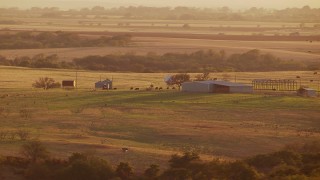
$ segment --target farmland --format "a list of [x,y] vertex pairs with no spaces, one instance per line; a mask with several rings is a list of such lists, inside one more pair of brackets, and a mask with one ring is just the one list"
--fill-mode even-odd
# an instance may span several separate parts
[[[51,153],[51,157],[65,159],[75,152],[81,152],[95,155],[109,162],[114,167],[121,162],[127,162],[140,174],[151,164],[158,164],[162,170],[168,167],[168,160],[172,154],[187,152],[197,152],[206,163],[216,158],[221,162],[232,162],[259,154],[270,153],[281,150],[288,144],[299,144],[320,141],[320,97],[309,98],[296,96],[296,92],[270,91],[257,90],[252,94],[234,94],[184,93],[166,85],[164,78],[179,72],[190,73],[192,81],[199,73],[210,72],[210,79],[215,79],[241,83],[250,85],[253,79],[287,79],[296,80],[298,86],[306,86],[320,91],[320,33],[317,9],[287,9],[273,12],[266,10],[234,12],[223,9],[211,10],[187,8],[178,9],[162,8],[156,9],[165,12],[159,16],[153,16],[156,12],[151,8],[148,13],[134,9],[147,7],[133,7],[102,10],[98,8],[65,11],[52,8],[33,8],[29,10],[9,9],[2,8],[0,19],[0,36],[8,39],[0,41],[0,113],[0,159],[10,156],[20,156],[21,146],[31,139],[39,139]],[[71,90],[57,88],[45,90],[33,88],[32,84],[41,77],[49,77],[59,82],[63,80],[76,80],[77,87]],[[94,83],[106,79],[113,79],[113,90],[94,89]],[[124,36],[131,37],[124,43],[119,37]],[[194,18],[183,12],[195,12]],[[0,179],[5,171],[1,168]],[[131,9],[135,13],[125,13]],[[285,13],[290,10],[290,17]],[[304,11],[311,12],[304,16]],[[28,135],[22,139],[23,133]],[[146,89],[152,85],[153,89]]]
[[[75,73],[67,70],[54,70],[46,69],[42,70],[23,68],[1,67],[1,95],[0,107],[4,110],[1,115],[2,125],[0,131],[27,130],[32,138],[38,138],[46,144],[53,155],[57,157],[64,157],[69,156],[71,152],[82,152],[94,150],[100,156],[115,164],[121,161],[129,162],[138,170],[147,167],[151,162],[165,166],[165,162],[170,154],[193,150],[200,153],[203,158],[209,160],[216,156],[227,160],[247,157],[255,154],[270,152],[281,149],[286,144],[316,140],[320,138],[319,129],[320,125],[318,121],[320,104],[319,98],[304,98],[290,95],[282,96],[265,95],[261,93],[251,95],[239,94],[198,94],[180,93],[175,90],[149,91],[142,90],[152,83],[157,86],[164,86],[162,78],[166,74],[158,73],[149,74],[141,73],[110,73],[83,71],[78,73],[79,90],[41,90],[31,88],[32,82],[39,77],[46,76],[52,77],[59,81],[63,79],[73,79]],[[114,86],[119,89],[110,91],[92,91],[93,83],[98,80],[100,75],[114,78]],[[6,155],[15,155],[18,151],[21,141],[15,140],[1,141],[1,154]],[[313,77],[312,72],[275,72],[272,77],[291,77],[297,74],[303,77]],[[268,74],[258,73],[241,73],[236,76],[240,79],[248,79],[253,76],[258,77],[264,77]],[[130,91],[130,86],[140,87],[140,91]],[[124,154],[121,150],[122,147],[129,147],[129,152]],[[21,115],[21,110],[25,110],[30,116]],[[222,77],[221,72],[212,76]]]
[[[95,18],[89,16],[83,19],[78,17],[59,18],[11,17],[12,21],[21,23],[15,24],[0,24],[1,31],[0,33],[26,31],[35,32],[60,31],[78,33],[80,36],[88,38],[97,38],[101,36],[111,36],[121,34],[131,34],[134,42],[130,46],[122,47],[101,47],[61,48],[35,49],[7,50],[0,50],[0,55],[10,58],[25,56],[31,56],[42,53],[46,55],[57,54],[65,61],[69,61],[75,58],[79,58],[90,55],[125,54],[125,53],[144,54],[151,53],[161,54],[172,52],[184,53],[211,49],[216,51],[225,50],[228,54],[241,53],[253,49],[258,49],[265,53],[270,53],[285,60],[310,61],[319,61],[320,57],[319,46],[319,29],[314,27],[317,23],[305,23],[303,28],[300,27],[300,23],[288,22],[266,22],[244,21],[191,20],[170,20],[128,19],[121,17],[112,16],[107,18]],[[299,32],[299,36],[291,36],[289,34]],[[188,24],[190,28],[183,28],[183,24]],[[8,20],[8,17],[3,16],[0,20]]]

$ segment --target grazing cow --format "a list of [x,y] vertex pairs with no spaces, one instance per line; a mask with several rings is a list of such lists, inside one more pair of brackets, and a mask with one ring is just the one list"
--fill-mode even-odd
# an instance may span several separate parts
[[129,149],[127,148],[122,148],[122,152],[125,152],[123,153],[128,152]]
[[160,87],[159,90],[162,90],[164,88]]
[[133,90],[135,88],[131,87],[130,86],[130,90]]
[[139,90],[139,88],[135,88],[135,90]]

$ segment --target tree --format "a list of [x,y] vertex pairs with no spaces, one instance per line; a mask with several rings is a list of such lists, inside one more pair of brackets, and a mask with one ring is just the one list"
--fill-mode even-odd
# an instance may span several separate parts
[[196,77],[195,75],[196,81],[204,81],[209,79],[209,77],[210,73],[208,72],[204,72],[204,73],[196,75]]
[[32,140],[22,146],[21,150],[21,154],[28,159],[33,163],[37,162],[39,160],[48,158],[49,154],[46,147],[38,140]]
[[240,161],[236,161],[228,165],[228,170],[227,174],[228,178],[226,179],[235,179],[250,180],[259,179],[259,173],[252,167],[245,163]]
[[98,157],[97,158],[94,154],[82,153],[73,153],[69,158],[69,166],[63,171],[58,179],[67,180],[86,180],[88,179],[93,180],[97,180],[112,179],[114,176],[114,172],[112,168],[107,161]]
[[188,24],[184,24],[182,27],[186,29],[190,28],[190,25]]
[[180,156],[176,154],[174,155],[172,155],[171,159],[169,161],[170,167],[175,168],[183,168],[189,165],[192,162],[201,160],[200,159],[200,158],[198,154],[194,152],[185,152],[183,156]]
[[121,178],[122,180],[126,180],[131,178],[130,177],[133,175],[133,171],[132,168],[128,163],[120,162],[120,163],[117,167],[116,172],[117,176]]
[[33,83],[32,86],[36,88],[42,88],[46,90],[49,89],[53,88],[57,88],[61,87],[61,84],[58,82],[54,82],[56,81],[52,78],[46,77],[42,77],[40,78]]
[[156,165],[152,164],[148,169],[146,169],[144,173],[145,177],[147,177],[149,179],[156,179],[158,176],[160,170],[158,165]]
[[168,79],[166,82],[166,84],[170,86],[177,85],[180,91],[180,88],[182,84],[183,83],[189,81],[190,81],[190,75],[186,73],[178,73],[180,74],[176,74],[172,76],[169,78]]

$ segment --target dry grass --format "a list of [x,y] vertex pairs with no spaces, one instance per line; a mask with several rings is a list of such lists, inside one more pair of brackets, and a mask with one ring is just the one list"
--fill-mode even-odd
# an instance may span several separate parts
[[[45,75],[58,79],[70,78],[75,74],[66,70],[37,70],[33,69],[1,67],[0,82],[2,89],[0,89],[0,106],[10,110],[9,114],[5,117],[1,116],[1,130],[7,130],[12,131],[20,129],[29,130],[31,138],[38,138],[48,146],[53,156],[62,157],[69,156],[72,152],[94,151],[100,156],[115,164],[121,161],[129,161],[137,170],[141,170],[153,163],[159,164],[164,167],[171,154],[194,150],[198,152],[206,159],[217,157],[228,159],[247,157],[259,153],[265,153],[281,149],[286,144],[294,142],[302,142],[320,139],[319,109],[320,103],[319,98],[304,98],[292,96],[276,96],[233,94],[189,94],[172,91],[129,91],[130,86],[148,86],[150,82],[161,84],[163,74],[109,73],[82,71],[79,75],[79,89],[75,91],[53,90],[44,91],[32,89],[30,85],[33,80]],[[313,77],[313,72],[275,72],[271,75],[266,73],[237,73],[238,78],[246,79],[270,76],[274,78],[289,78],[297,74],[303,77]],[[88,91],[100,74],[114,77],[115,85],[120,88],[115,91]],[[0,141],[0,152],[4,155],[17,155],[18,149],[22,142],[17,139],[13,141]],[[21,118],[19,111],[26,107],[32,108],[32,116],[28,119]],[[129,153],[123,153],[121,147],[129,147]],[[214,74],[214,76],[222,76],[222,74]]]

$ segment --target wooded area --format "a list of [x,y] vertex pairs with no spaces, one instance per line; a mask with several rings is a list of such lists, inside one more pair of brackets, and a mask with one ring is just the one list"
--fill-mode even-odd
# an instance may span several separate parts
[[98,38],[86,38],[82,37],[76,33],[59,31],[55,32],[40,32],[36,33],[29,31],[24,31],[16,33],[6,33],[0,34],[0,38],[1,40],[0,45],[0,49],[24,49],[47,48],[54,48],[77,47],[84,47],[119,46],[125,46],[132,42],[131,41],[132,36],[128,34],[117,35],[110,37],[102,36]]
[[102,56],[93,55],[80,58],[76,58],[69,62],[59,61],[59,57],[56,55],[45,56],[44,54],[39,54],[32,57],[18,57],[14,59],[10,59],[0,56],[0,65],[15,66],[38,68],[58,68],[73,69],[77,68],[89,70],[100,70],[114,72],[201,72],[246,71],[276,71],[299,70],[315,70],[320,69],[320,64],[315,62],[300,62],[288,60],[282,60],[271,54],[262,53],[258,50],[251,50],[242,54],[237,53],[228,55],[224,50],[217,52],[210,50],[201,50],[189,54],[175,53],[167,53],[162,55],[158,55],[150,52],[146,55],[137,55],[130,53],[118,55],[114,54]]

